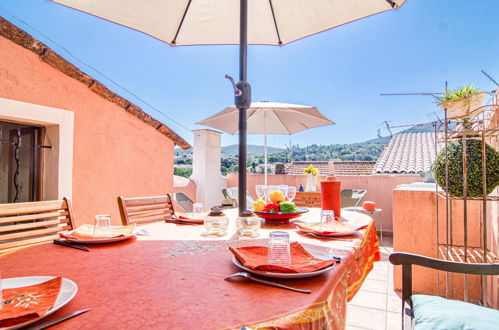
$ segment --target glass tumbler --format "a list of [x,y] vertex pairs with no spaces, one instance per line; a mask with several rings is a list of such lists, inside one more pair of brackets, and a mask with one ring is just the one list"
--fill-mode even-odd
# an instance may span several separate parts
[[96,215],[95,218],[93,236],[96,237],[109,237],[111,233],[111,220],[110,215]]
[[258,237],[259,233],[258,232],[261,226],[261,222],[259,218],[255,216],[253,212],[249,211],[243,211],[236,220],[236,227],[239,234],[243,237],[251,237],[253,238]]
[[204,216],[204,204],[202,203],[194,203],[193,206],[193,213],[192,215],[193,219],[202,219]]
[[334,221],[335,221],[334,216],[334,211],[332,210],[322,210],[321,213],[321,219],[320,226],[322,231],[323,224],[324,225],[325,225]]
[[270,264],[281,265],[286,266],[291,264],[290,245],[289,233],[282,231],[274,231],[269,233],[268,248],[268,263]]

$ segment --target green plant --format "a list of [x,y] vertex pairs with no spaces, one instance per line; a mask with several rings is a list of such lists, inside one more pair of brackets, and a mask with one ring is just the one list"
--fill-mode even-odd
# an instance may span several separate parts
[[188,178],[190,177],[192,173],[192,169],[186,168],[182,168],[174,167],[174,175],[180,176]]
[[465,98],[473,94],[476,94],[481,92],[480,90],[476,89],[471,85],[467,85],[469,86],[460,87],[456,89],[449,91],[447,91],[443,97],[439,98],[440,102],[446,102],[455,99],[461,98]]
[[[463,146],[462,142],[455,142],[448,145],[447,151],[448,165],[448,185],[446,185],[445,174],[445,149],[441,150],[438,155],[433,166],[434,173],[436,182],[451,195],[457,197],[463,197]],[[472,139],[466,141],[467,169],[467,197],[483,197],[482,174],[482,141]],[[487,144],[485,145],[486,154],[486,195],[490,194],[495,187],[499,184],[499,152]]]

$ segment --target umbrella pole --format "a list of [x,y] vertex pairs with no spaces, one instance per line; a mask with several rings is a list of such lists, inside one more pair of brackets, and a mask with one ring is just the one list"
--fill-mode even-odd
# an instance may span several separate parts
[[236,85],[241,92],[235,98],[235,104],[239,111],[239,140],[238,181],[239,185],[238,194],[238,203],[240,212],[247,209],[246,201],[247,183],[246,177],[247,165],[247,142],[246,138],[247,132],[247,125],[246,110],[250,107],[251,101],[251,95],[249,83],[246,81],[247,77],[247,49],[248,45],[247,38],[247,0],[240,0],[240,68],[240,80]]
[[264,168],[264,185],[267,186],[267,166],[268,160],[267,143],[267,134],[265,129],[264,140],[264,159],[265,163]]

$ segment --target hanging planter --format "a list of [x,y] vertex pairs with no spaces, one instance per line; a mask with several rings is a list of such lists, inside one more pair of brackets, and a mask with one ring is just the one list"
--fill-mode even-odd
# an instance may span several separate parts
[[471,86],[466,86],[446,93],[441,99],[441,103],[437,105],[443,109],[447,109],[447,115],[448,119],[468,119],[474,117],[483,112],[483,107],[482,105],[483,99],[487,93],[476,90]]

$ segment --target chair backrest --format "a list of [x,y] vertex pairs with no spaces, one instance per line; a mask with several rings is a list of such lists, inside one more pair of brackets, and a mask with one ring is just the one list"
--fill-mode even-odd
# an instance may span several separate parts
[[[227,200],[233,203],[234,207],[238,205],[238,187],[230,187],[232,188],[227,188],[224,194],[224,190],[222,190],[222,192]],[[246,191],[246,195],[247,205],[248,207],[252,205],[254,201],[254,200],[251,195],[247,192]]]
[[145,223],[157,221],[162,221],[174,215],[174,209],[171,197],[168,193],[164,196],[139,197],[135,198],[125,198],[119,195],[118,200],[123,225],[127,225],[135,223]]
[[304,207],[321,207],[321,193],[319,192],[296,192],[296,195],[294,200],[293,201],[297,206]]
[[185,194],[180,192],[176,193],[174,193],[174,198],[177,203],[183,208],[185,212],[189,212],[189,213],[193,212],[193,206],[194,202]]
[[362,199],[363,199],[367,192],[366,190],[354,189],[345,189],[341,191],[341,208],[350,207],[354,207],[358,206]]
[[58,232],[65,230],[72,230],[74,227],[74,220],[72,214],[71,202],[67,199],[59,200],[35,202],[19,203],[0,204],[0,251],[37,244],[53,240],[59,237]]

